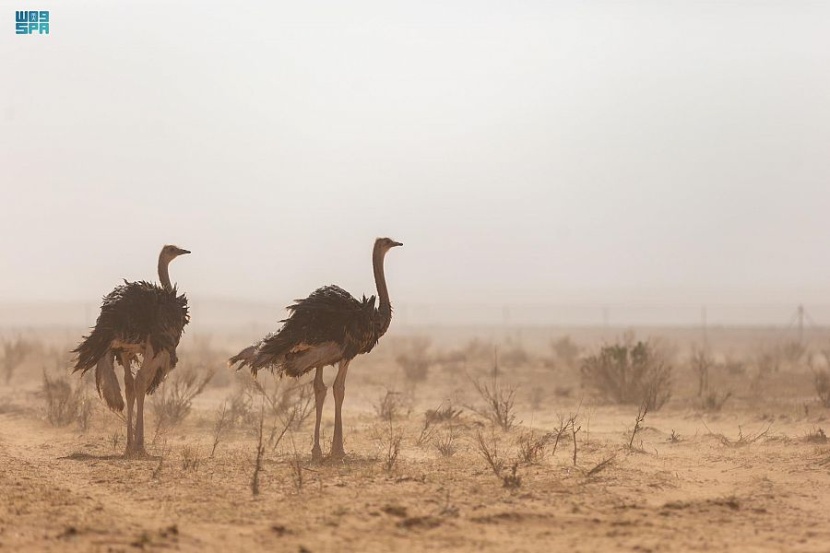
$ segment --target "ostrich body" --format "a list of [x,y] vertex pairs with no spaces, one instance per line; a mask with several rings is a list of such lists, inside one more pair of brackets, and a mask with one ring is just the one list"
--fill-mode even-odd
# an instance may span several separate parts
[[[125,281],[104,297],[100,314],[92,331],[73,352],[78,356],[73,372],[79,371],[83,374],[94,367],[97,391],[110,409],[117,412],[123,412],[124,403],[114,364],[116,360],[123,367],[127,410],[127,442],[125,456],[145,456],[143,407],[146,394],[152,394],[177,363],[176,349],[189,318],[187,302],[185,294],[180,295],[170,281],[168,270],[169,263],[177,257],[191,252],[171,245],[162,247],[158,262],[158,274],[161,285],[144,281],[132,282]],[[131,368],[133,361],[137,363],[141,355],[141,364],[134,376]]]
[[237,371],[247,365],[255,376],[261,368],[268,368],[282,375],[298,377],[315,368],[314,388],[316,416],[312,457],[315,461],[323,459],[319,439],[323,404],[326,396],[326,387],[323,381],[323,367],[338,364],[338,370],[333,386],[335,405],[335,425],[331,452],[332,458],[340,458],[344,456],[341,410],[345,391],[345,382],[350,362],[357,355],[370,352],[390,326],[392,311],[384,271],[385,254],[392,248],[403,244],[387,238],[378,238],[374,244],[372,260],[379,302],[379,306],[375,308],[375,296],[359,300],[338,286],[330,285],[318,289],[305,299],[299,300],[287,308],[290,314],[279,331],[268,336],[256,345],[250,346],[229,360],[230,367],[238,363]]

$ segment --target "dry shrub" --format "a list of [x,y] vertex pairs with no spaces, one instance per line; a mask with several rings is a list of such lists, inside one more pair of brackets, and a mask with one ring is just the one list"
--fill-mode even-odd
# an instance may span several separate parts
[[82,430],[87,430],[92,416],[92,405],[81,382],[72,384],[68,375],[63,374],[50,378],[48,374],[44,369],[43,374],[43,392],[46,399],[46,413],[48,422],[54,426],[66,426],[76,421]]
[[499,450],[500,444],[499,440],[493,433],[489,439],[479,430],[476,434],[476,449],[480,455],[491,469],[496,477],[501,479],[504,487],[513,490],[518,489],[521,485],[521,476],[517,475],[518,461],[514,461],[511,465],[511,471],[505,474],[504,469],[508,466],[508,462],[502,458]]
[[539,435],[532,429],[527,432],[522,432],[517,441],[518,447],[519,459],[525,463],[530,464],[534,464],[540,462],[544,459],[546,446],[549,440],[553,436],[550,434]]
[[467,359],[467,355],[464,351],[458,350],[451,350],[453,351],[439,352],[434,355],[432,360],[433,364],[440,366],[441,371],[455,375],[462,373],[466,369]]
[[708,412],[720,412],[725,404],[732,396],[732,391],[719,392],[710,389],[701,399],[701,408]]
[[2,366],[6,384],[10,382],[15,371],[27,356],[34,351],[35,345],[31,342],[20,337],[14,339],[5,339],[3,342],[3,349]]
[[394,426],[391,416],[387,421],[387,426],[385,430],[376,433],[376,439],[380,449],[384,456],[384,467],[387,473],[392,472],[396,466],[400,451],[403,436],[400,430]]
[[696,376],[698,381],[698,397],[702,397],[704,393],[708,391],[709,387],[709,378],[710,370],[714,365],[714,360],[709,352],[707,348],[694,345],[690,359],[690,363],[692,370]]
[[227,402],[226,401],[218,411],[213,427],[213,442],[210,457],[213,458],[217,447],[220,442],[231,428],[233,424],[233,420],[231,417],[231,412],[229,411]]
[[375,410],[379,418],[386,420],[393,419],[403,415],[408,415],[411,411],[411,406],[403,393],[387,389],[385,392],[374,405]]
[[808,353],[807,348],[801,343],[795,340],[786,342],[779,347],[779,356],[783,361],[793,367],[799,365]]
[[[311,383],[295,384],[276,375],[272,375],[270,380],[262,380],[249,376],[246,382],[245,399],[232,399],[231,411],[238,410],[245,420],[250,421],[251,406],[254,402],[255,397],[268,406],[267,415],[275,422],[279,420],[286,429],[299,430],[313,411],[313,391]],[[274,426],[271,431],[269,442],[273,444],[275,435]]]
[[500,361],[507,367],[513,368],[526,365],[531,361],[531,356],[527,351],[520,343],[509,341],[507,347],[500,353]]
[[250,398],[243,393],[237,393],[230,397],[228,406],[229,416],[234,426],[244,424],[252,423],[254,419],[252,401],[251,403]]
[[498,370],[496,370],[490,384],[479,380],[471,379],[473,385],[484,403],[484,407],[467,406],[473,411],[505,431],[509,431],[514,425],[516,417],[514,407],[516,388],[509,384],[502,383],[498,378]]
[[451,422],[458,421],[462,412],[462,409],[454,409],[451,402],[448,402],[446,406],[440,406],[436,409],[428,409],[425,413],[425,418],[428,423],[433,424],[438,424],[446,422]]
[[761,379],[779,371],[782,363],[782,357],[780,351],[774,348],[761,350],[756,356],[755,361],[758,371],[757,373]]
[[251,481],[251,490],[254,497],[258,496],[260,492],[260,474],[262,470],[265,448],[263,444],[265,412],[263,404],[260,410],[257,427],[258,431],[257,434],[258,440],[256,448],[256,453],[254,461],[254,469]]
[[649,342],[638,341],[634,344],[633,339],[629,337],[622,343],[602,347],[599,353],[587,357],[581,367],[583,382],[597,390],[605,398],[619,404],[645,404],[651,412],[661,408],[671,396],[672,386],[672,368],[663,352]]
[[474,338],[467,343],[462,350],[462,352],[466,361],[472,361],[492,359],[492,355],[494,348],[492,341],[484,341],[478,338]]
[[[644,421],[645,417],[648,413],[648,406],[646,401],[641,405],[639,409],[627,448],[631,452],[634,448],[634,441],[637,434],[641,429],[641,426]],[[641,441],[641,445],[639,451],[643,450]]]
[[569,368],[576,367],[578,360],[581,353],[581,349],[568,335],[555,339],[551,339],[550,346],[553,351],[555,360]]
[[152,397],[152,408],[156,424],[154,441],[163,431],[181,424],[189,414],[192,408],[192,403],[195,398],[202,393],[213,376],[213,371],[204,372],[191,365],[187,365],[176,371],[161,384]]
[[741,360],[727,357],[723,364],[723,368],[724,372],[730,376],[744,376],[747,371],[747,367],[745,362]]
[[763,438],[767,438],[771,425],[768,425],[765,430],[752,434],[744,434],[741,425],[739,428],[738,438],[734,440],[729,438],[723,434],[712,432],[704,421],[703,425],[707,429],[708,435],[716,438],[725,446],[733,448],[744,447],[752,444]]
[[442,405],[435,409],[428,409],[425,413],[423,426],[419,435],[416,439],[417,445],[421,446],[431,440],[436,425],[446,423],[454,424],[459,421],[462,410],[453,408],[451,402],[444,406]]
[[430,364],[430,359],[428,353],[430,345],[430,338],[423,336],[413,336],[406,341],[404,346],[405,350],[396,357],[396,361],[402,368],[408,382],[413,383],[423,382],[427,377]]
[[818,397],[823,406],[830,407],[830,370],[824,369],[814,370],[814,387]]
[[182,448],[181,453],[181,468],[185,471],[196,471],[198,468],[202,460],[198,450],[195,446],[187,445]]
[[804,438],[804,441],[811,443],[823,444],[828,442],[828,438],[825,432],[822,428],[819,427],[808,433]]
[[457,447],[455,443],[455,424],[450,423],[447,430],[441,433],[435,441],[434,446],[443,457],[452,457],[457,450]]

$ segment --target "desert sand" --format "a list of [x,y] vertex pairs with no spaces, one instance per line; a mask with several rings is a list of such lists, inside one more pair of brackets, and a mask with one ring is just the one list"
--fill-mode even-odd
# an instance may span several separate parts
[[[264,390],[285,403],[276,410],[252,387],[250,376],[228,370],[223,360],[255,336],[186,336],[180,348],[180,363],[165,385],[170,398],[176,373],[213,376],[181,422],[157,425],[160,410],[147,401],[148,458],[123,459],[125,424],[95,395],[94,378],[67,377],[74,332],[28,330],[22,335],[34,345],[7,383],[0,383],[0,549],[10,551],[380,551],[830,551],[830,445],[824,435],[830,410],[819,402],[814,387],[814,364],[803,359],[779,364],[760,376],[759,352],[784,339],[765,329],[716,329],[709,332],[714,360],[708,390],[722,405],[708,405],[697,393],[697,381],[688,360],[691,343],[699,338],[696,330],[669,329],[661,334],[673,368],[672,397],[661,409],[647,413],[632,439],[639,406],[612,404],[582,382],[578,364],[555,358],[548,341],[569,334],[585,356],[622,331],[535,329],[509,339],[484,335],[472,344],[473,333],[424,328],[417,338],[401,334],[387,336],[373,353],[354,360],[347,383],[344,413],[346,460],[310,461],[313,416],[296,415],[286,429],[290,408],[307,414],[306,379],[278,381],[265,372],[257,378]],[[515,390],[512,428],[504,431],[478,412],[488,412],[472,381]],[[55,382],[68,382],[85,408],[63,421],[51,421],[43,371]],[[398,358],[417,351],[428,361],[424,380],[408,381]],[[331,443],[334,404],[329,391],[323,418],[324,452]],[[261,417],[264,435],[256,495],[252,492]],[[501,469],[498,476],[480,451],[482,440]],[[499,345],[498,378],[493,381],[492,341]],[[427,410],[440,410],[449,420],[426,422]],[[572,417],[575,423],[554,442],[557,431]],[[381,414],[384,397],[395,412]],[[326,379],[329,387],[335,372],[328,368]],[[637,337],[659,336],[659,328]],[[807,350],[819,351],[820,337]]]

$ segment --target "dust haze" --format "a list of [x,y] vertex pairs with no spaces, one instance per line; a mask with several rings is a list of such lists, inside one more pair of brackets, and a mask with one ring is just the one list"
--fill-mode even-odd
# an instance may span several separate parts
[[[36,6],[52,13],[49,36],[16,36],[10,14],[22,5],[0,0],[8,17],[0,36],[0,193],[0,498],[0,549],[57,551],[152,550],[445,551],[826,551],[830,449],[826,434],[830,405],[830,259],[825,250],[830,200],[829,7],[813,2],[701,2],[350,3],[74,2]],[[226,359],[278,329],[288,304],[325,284],[337,284],[357,297],[376,293],[370,253],[380,235],[402,241],[385,263],[394,317],[376,349],[351,363],[343,403],[346,459],[331,458],[335,401],[327,398],[322,411],[323,462],[311,458],[314,411],[313,372],[297,379],[228,370]],[[109,411],[96,392],[95,374],[72,374],[73,350],[96,322],[102,297],[124,280],[157,280],[156,260],[163,243],[193,251],[170,265],[170,276],[188,298],[192,318],[177,349],[178,365],[146,403],[146,458],[125,458],[125,414]],[[324,384],[332,389],[335,371],[328,367]]]

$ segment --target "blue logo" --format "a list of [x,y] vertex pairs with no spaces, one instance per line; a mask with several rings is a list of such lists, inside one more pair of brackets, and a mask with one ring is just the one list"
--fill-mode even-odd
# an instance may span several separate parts
[[49,11],[15,11],[16,34],[22,35],[31,34],[49,34],[49,25],[50,15]]

